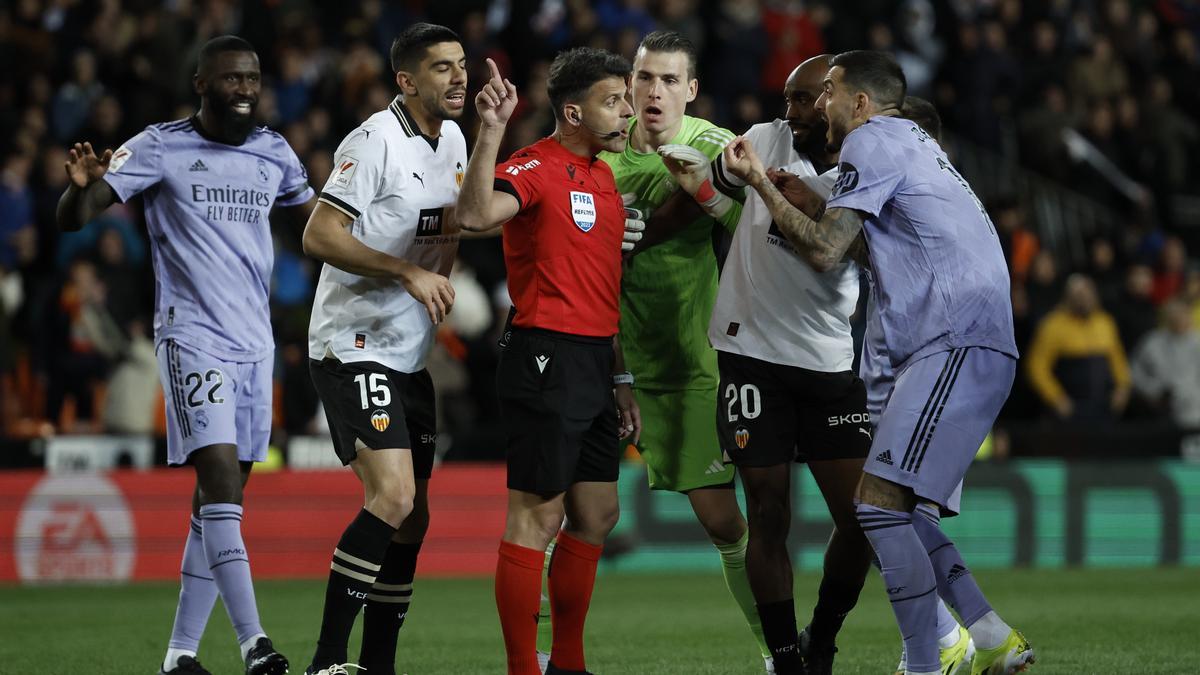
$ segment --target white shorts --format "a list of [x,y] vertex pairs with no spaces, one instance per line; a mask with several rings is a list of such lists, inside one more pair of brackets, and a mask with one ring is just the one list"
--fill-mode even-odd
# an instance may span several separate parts
[[273,359],[268,357],[256,362],[239,363],[224,360],[172,339],[167,339],[157,345],[156,352],[166,405],[169,465],[183,465],[194,450],[216,444],[236,444],[240,461],[265,461],[272,423]]

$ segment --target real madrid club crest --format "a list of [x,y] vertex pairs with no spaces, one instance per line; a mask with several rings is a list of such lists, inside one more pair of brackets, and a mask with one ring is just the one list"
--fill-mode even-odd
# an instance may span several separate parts
[[388,413],[381,409],[373,411],[371,418],[372,425],[377,432],[384,432],[390,424],[390,417]]
[[750,437],[749,431],[743,426],[739,426],[736,430],[734,436],[735,442],[739,449],[745,449],[748,444]]
[[463,166],[461,162],[456,162],[456,168],[455,179],[457,185],[460,189],[463,182],[465,174]]

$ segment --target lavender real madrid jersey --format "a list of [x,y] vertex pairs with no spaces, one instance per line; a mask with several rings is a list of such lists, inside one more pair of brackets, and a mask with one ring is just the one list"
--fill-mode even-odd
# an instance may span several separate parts
[[205,136],[194,118],[149,126],[115,151],[104,179],[123,202],[142,192],[156,278],[154,327],[156,343],[171,338],[229,361],[248,362],[265,358],[274,350],[268,304],[273,252],[268,215],[274,205],[290,206],[304,203],[313,197],[305,169],[282,135],[262,127],[255,129],[241,145],[228,145]]
[[838,178],[826,208],[849,208],[865,213],[864,232],[874,276],[874,296],[878,321],[890,362],[897,372],[909,364],[931,354],[962,347],[986,347],[1017,358],[1013,327],[1009,274],[995,230],[981,202],[952,165],[938,144],[912,121],[878,115],[848,134],[841,149]]

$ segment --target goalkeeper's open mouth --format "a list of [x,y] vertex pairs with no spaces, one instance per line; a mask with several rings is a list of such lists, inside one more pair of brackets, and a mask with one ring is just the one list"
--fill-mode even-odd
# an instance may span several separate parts
[[656,106],[651,105],[643,108],[640,115],[641,119],[645,121],[658,121],[662,119],[663,113],[662,109]]

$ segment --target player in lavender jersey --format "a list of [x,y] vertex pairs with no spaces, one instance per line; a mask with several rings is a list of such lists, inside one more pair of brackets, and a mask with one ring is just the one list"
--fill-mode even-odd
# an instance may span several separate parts
[[279,134],[253,124],[262,80],[258,58],[251,44],[234,36],[221,36],[203,45],[193,83],[202,105],[192,118],[150,126],[116,150],[97,155],[88,143],[75,144],[65,165],[71,182],[59,203],[56,220],[64,230],[77,230],[115,202],[143,194],[157,282],[154,325],[160,373],[167,398],[169,463],[193,465],[197,475],[192,518],[181,569],[182,590],[162,673],[208,673],[195,658],[200,638],[219,594],[234,626],[248,675],[286,674],[289,661],[275,650],[260,624],[241,527],[243,489],[254,461],[264,461],[271,426],[273,345],[268,304],[273,253],[268,216],[274,206],[291,207],[296,222],[304,222],[312,209],[313,193],[299,159]]
[[858,495],[858,518],[878,557],[895,616],[905,637],[908,673],[939,673],[935,591],[952,602],[977,645],[972,673],[1010,673],[1025,669],[1035,658],[1029,643],[992,610],[952,542],[933,521],[913,515],[919,501],[945,506],[995,419],[1012,385],[1016,360],[1007,269],[995,232],[980,202],[937,145],[918,125],[898,117],[905,93],[904,73],[886,53],[855,51],[835,56],[817,107],[827,116],[831,148],[840,149],[840,177],[822,217],[816,222],[789,204],[774,187],[749,144],[738,138],[725,150],[726,167],[742,176],[763,196],[778,224],[815,268],[828,269],[839,262],[862,232],[875,278],[876,311],[896,380],[889,402],[881,415]]

